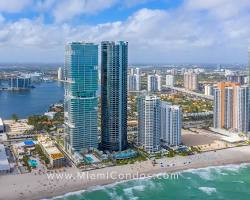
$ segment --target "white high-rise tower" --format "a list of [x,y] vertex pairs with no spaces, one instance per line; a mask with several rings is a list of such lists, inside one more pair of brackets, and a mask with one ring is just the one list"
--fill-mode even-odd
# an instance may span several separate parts
[[155,152],[159,150],[160,148],[160,134],[161,136],[160,129],[160,100],[158,97],[154,96],[142,96],[137,99],[138,106],[138,145],[144,148],[145,151],[150,152]]

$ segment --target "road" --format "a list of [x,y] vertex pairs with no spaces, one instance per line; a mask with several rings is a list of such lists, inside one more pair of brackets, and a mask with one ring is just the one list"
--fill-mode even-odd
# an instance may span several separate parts
[[171,89],[177,91],[182,92],[188,94],[192,96],[194,96],[202,98],[213,101],[214,99],[214,97],[213,96],[209,96],[199,93],[193,91],[187,90],[183,88],[175,87],[171,87]]

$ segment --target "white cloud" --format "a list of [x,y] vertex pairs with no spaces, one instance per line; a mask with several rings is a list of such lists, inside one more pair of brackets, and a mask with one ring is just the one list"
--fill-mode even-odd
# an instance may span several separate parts
[[0,0],[0,10],[1,12],[12,13],[16,13],[21,11],[28,6],[32,4],[32,0]]
[[[122,0],[124,1],[116,0],[62,0],[56,4],[55,4],[54,0],[46,0],[42,5],[43,7],[47,5],[47,9],[48,7],[52,8],[52,11],[56,22],[61,22],[68,21],[72,19],[77,16],[85,14],[85,15],[92,14],[96,14],[99,12],[112,7],[119,5],[123,7],[129,8],[140,4],[144,4],[150,1],[156,1],[154,0]],[[54,5],[53,9],[52,5]]]
[[[62,62],[64,55],[64,46],[66,42],[77,40],[83,40],[97,42],[104,40],[127,40],[129,43],[129,57],[130,62],[154,62],[158,63],[163,62],[212,62],[221,61],[225,62],[246,61],[246,55],[247,47],[250,42],[250,29],[249,24],[250,16],[246,11],[250,7],[242,1],[237,4],[230,0],[230,5],[240,12],[235,13],[229,9],[228,14],[218,15],[219,11],[223,11],[222,3],[226,0],[208,1],[208,3],[200,4],[201,0],[188,0],[181,6],[175,9],[170,10],[144,9],[139,10],[123,21],[93,25],[78,25],[72,26],[64,21],[82,13],[93,13],[105,8],[91,3],[78,6],[85,9],[76,9],[72,0],[72,7],[65,8],[66,4],[62,3],[62,7],[57,10],[58,14],[55,14],[56,19],[63,23],[49,24],[44,24],[43,19],[39,18],[33,20],[29,19],[21,19],[13,23],[0,19],[2,23],[0,30],[0,53],[5,60],[15,59],[18,61],[33,61],[34,59],[44,61]],[[40,8],[47,9],[51,9],[54,3],[53,0],[48,0],[44,4],[40,4]],[[116,1],[107,1],[110,5]],[[72,13],[65,17],[66,13]],[[10,55],[11,47],[13,51]]]
[[41,48],[53,48],[63,43],[63,35],[61,31],[63,28],[55,26],[49,25],[44,25],[40,19],[37,19],[33,21],[28,19],[22,19],[14,23],[7,23],[5,24],[3,29],[0,30],[0,45],[4,46],[5,45],[12,46],[13,48],[17,47],[18,48],[27,48],[27,49],[33,46],[34,47],[38,49]]
[[36,1],[36,5],[35,5],[38,10],[39,11],[41,12],[50,10],[52,8],[55,6],[56,2],[59,2],[56,0],[39,0],[41,1]]
[[55,7],[53,11],[53,15],[54,15],[56,22],[61,22],[69,20],[76,16],[83,14],[94,14],[98,12],[99,11],[112,7],[117,1],[118,0],[94,0],[96,1],[90,0],[61,0]]
[[236,18],[237,16],[245,14],[249,12],[250,1],[248,0],[186,0],[185,5],[188,10],[195,11],[208,11],[210,14],[222,19]]

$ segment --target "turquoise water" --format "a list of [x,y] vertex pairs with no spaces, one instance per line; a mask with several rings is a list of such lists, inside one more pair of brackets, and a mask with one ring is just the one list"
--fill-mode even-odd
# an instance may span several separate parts
[[28,162],[31,167],[37,167],[37,161],[35,160],[29,160]]
[[92,163],[94,160],[90,155],[84,157],[86,158],[88,162]]
[[167,180],[156,178],[136,180],[115,184],[103,187],[96,187],[89,191],[65,195],[64,197],[53,198],[59,200],[250,200],[250,165],[227,165],[229,166],[204,168],[205,169],[190,170],[183,172],[179,178],[174,180]]

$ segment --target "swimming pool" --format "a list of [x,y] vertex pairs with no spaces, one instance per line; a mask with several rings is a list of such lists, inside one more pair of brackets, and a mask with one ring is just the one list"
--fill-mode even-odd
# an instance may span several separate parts
[[29,166],[33,167],[37,167],[38,164],[36,160],[29,160],[28,162]]
[[92,157],[88,156],[85,156],[86,160],[89,162],[93,162],[94,161]]
[[96,163],[101,161],[92,154],[86,154],[85,157],[86,162],[89,163]]
[[131,150],[124,151],[119,153],[114,154],[114,158],[117,159],[127,159],[135,157],[137,154],[137,152],[133,150],[129,149]]

